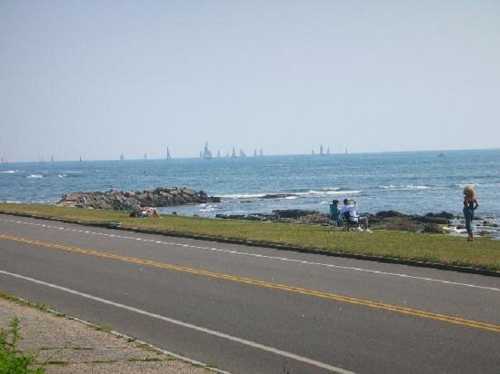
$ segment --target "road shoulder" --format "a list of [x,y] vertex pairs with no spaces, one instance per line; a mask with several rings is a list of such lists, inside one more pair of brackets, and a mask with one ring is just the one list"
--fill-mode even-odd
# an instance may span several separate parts
[[114,373],[176,374],[181,373],[197,374],[215,372],[213,371],[178,359],[164,353],[149,345],[131,338],[111,331],[106,327],[95,326],[57,313],[43,306],[30,304],[20,299],[0,294],[0,328],[6,328],[15,316],[20,322],[20,330],[22,339],[19,346],[22,351],[35,355],[37,364],[42,365],[48,374],[76,374],[91,373],[95,374]]

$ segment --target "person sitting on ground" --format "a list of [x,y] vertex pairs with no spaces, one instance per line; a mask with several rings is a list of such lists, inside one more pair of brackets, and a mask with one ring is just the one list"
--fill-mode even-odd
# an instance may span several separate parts
[[472,225],[472,221],[474,218],[474,212],[478,207],[479,205],[477,201],[475,189],[473,185],[469,185],[464,188],[463,194],[464,192],[463,211],[465,220],[465,224],[468,235],[468,241],[473,241],[474,239]]

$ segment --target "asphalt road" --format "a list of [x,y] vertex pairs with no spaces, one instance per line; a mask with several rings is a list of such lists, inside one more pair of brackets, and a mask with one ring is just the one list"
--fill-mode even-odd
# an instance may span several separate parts
[[500,373],[500,278],[275,250],[127,232],[0,215],[0,290],[52,306],[60,311],[137,337],[165,349],[218,367],[233,373],[328,373]]

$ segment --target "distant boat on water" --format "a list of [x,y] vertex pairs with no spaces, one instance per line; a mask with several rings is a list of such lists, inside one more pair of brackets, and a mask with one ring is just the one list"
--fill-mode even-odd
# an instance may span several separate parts
[[241,148],[239,153],[240,157],[245,158],[243,157],[247,157],[245,153]]
[[52,162],[54,162],[54,157],[55,156],[51,155],[50,162],[54,163]]
[[173,159],[172,158],[169,148],[168,146],[167,148],[166,159],[169,160]]
[[82,156],[79,157],[79,162],[83,162]]
[[261,147],[259,151],[259,156],[262,157],[264,155],[263,150]]
[[231,158],[237,158],[236,151],[234,147],[233,147],[232,151]]
[[123,152],[120,156],[120,161],[124,161],[125,158]]
[[349,154],[348,148],[346,146],[345,151],[346,156],[348,154]]
[[206,142],[203,150],[200,154],[202,159],[212,159],[213,157],[212,153],[209,149],[208,146],[208,142]]

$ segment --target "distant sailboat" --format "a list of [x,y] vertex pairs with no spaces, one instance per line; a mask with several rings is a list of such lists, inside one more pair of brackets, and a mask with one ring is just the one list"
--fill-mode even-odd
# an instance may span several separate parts
[[257,155],[257,149],[254,149],[254,153],[253,156],[256,157],[257,157],[258,153]]
[[125,158],[123,152],[120,156],[120,161],[124,161]]
[[208,146],[208,142],[206,142],[204,148],[202,155],[202,158],[205,159],[212,159],[213,157],[212,153],[209,149]]
[[231,158],[237,158],[236,151],[234,147],[233,147],[232,151]]
[[331,155],[330,148],[329,146],[327,149],[327,153],[326,153],[328,156]]
[[55,156],[51,155],[50,162],[54,163],[52,162],[54,162],[54,157]]
[[264,155],[263,150],[261,147],[259,151],[259,156],[262,157]]
[[345,154],[349,154],[348,148],[346,146],[345,150]]
[[320,156],[324,156],[324,150],[323,145],[320,145]]
[[166,159],[169,160],[173,159],[172,158],[170,152],[169,147],[167,147]]
[[239,152],[240,157],[244,158],[245,156],[246,158],[246,154],[245,153],[241,148]]
[[82,156],[79,157],[79,162],[83,162]]
[[146,153],[145,152],[143,157],[145,161],[146,160],[148,159],[148,154]]

